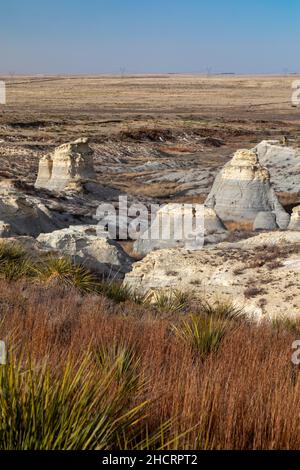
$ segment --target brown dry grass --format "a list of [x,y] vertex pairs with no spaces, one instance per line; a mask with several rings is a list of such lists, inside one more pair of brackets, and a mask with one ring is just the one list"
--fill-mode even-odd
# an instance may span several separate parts
[[70,352],[80,359],[90,347],[95,348],[99,345],[125,344],[133,348],[140,360],[139,369],[147,384],[144,395],[137,400],[151,399],[152,403],[148,410],[147,422],[150,432],[163,420],[177,417],[172,431],[177,434],[193,429],[174,444],[175,448],[188,449],[300,449],[300,417],[299,413],[300,385],[298,369],[291,365],[291,345],[296,336],[292,331],[282,326],[262,325],[256,326],[234,321],[228,323],[227,332],[219,350],[202,360],[187,345],[172,334],[169,321],[151,317],[149,309],[132,303],[116,304],[101,296],[82,296],[74,291],[68,291],[58,287],[50,288],[28,285],[24,282],[12,283],[0,281],[1,296],[0,303],[1,320],[0,325],[0,337],[10,342],[16,353],[27,350],[38,363],[46,361],[59,371]]

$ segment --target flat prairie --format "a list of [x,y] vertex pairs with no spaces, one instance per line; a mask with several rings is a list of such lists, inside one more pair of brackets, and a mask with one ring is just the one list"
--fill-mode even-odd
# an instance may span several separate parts
[[[300,77],[295,76],[171,75],[31,76],[1,76],[7,87],[7,105],[0,105],[0,159],[2,176],[22,179],[32,184],[36,175],[39,157],[53,150],[54,146],[84,136],[89,137],[94,148],[96,168],[101,181],[135,195],[168,200],[203,200],[209,189],[216,173],[229,158],[232,152],[239,148],[250,148],[263,139],[285,139],[300,142],[300,109],[291,106],[292,82]],[[196,171],[197,180],[191,181],[188,175],[189,171]]]

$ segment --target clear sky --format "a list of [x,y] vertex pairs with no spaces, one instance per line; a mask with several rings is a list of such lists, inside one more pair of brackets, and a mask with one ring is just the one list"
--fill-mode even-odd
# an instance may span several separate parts
[[184,72],[203,72],[209,69],[213,72],[257,73],[300,72],[300,0],[0,0],[0,73],[117,73],[124,69],[129,73]]

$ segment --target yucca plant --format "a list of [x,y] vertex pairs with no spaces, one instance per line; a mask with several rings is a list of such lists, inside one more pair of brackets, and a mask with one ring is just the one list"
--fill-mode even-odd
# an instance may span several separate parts
[[131,289],[125,285],[122,284],[122,283],[115,280],[104,280],[99,284],[98,291],[100,293],[101,293],[110,299],[116,301],[114,302],[119,303],[124,302],[128,300],[132,300],[132,298]]
[[82,292],[89,293],[98,291],[98,281],[94,274],[81,265],[74,264],[71,259],[64,257],[52,257],[52,256],[42,260],[35,268],[35,273],[38,279],[47,283],[54,283],[56,282],[68,286],[77,288]]
[[78,364],[68,358],[64,369],[53,371],[48,365],[36,366],[28,359],[11,357],[8,365],[0,366],[0,450],[106,450],[169,449],[182,438],[176,432],[172,435],[173,421],[169,420],[160,424],[149,432],[147,421],[147,411],[151,402],[146,401],[134,405],[144,393],[144,384],[136,371],[137,361],[131,350],[113,350],[99,353],[97,362],[92,360],[93,356],[91,352],[87,353],[83,361]]
[[107,371],[114,365],[116,365],[116,378],[119,382],[122,381],[128,381],[130,384],[136,381],[138,378],[139,357],[138,359],[133,349],[129,347],[124,344],[114,341],[108,345],[103,343],[99,345],[95,352],[96,360],[97,364],[100,366],[101,370]]
[[165,291],[161,290],[149,293],[146,297],[144,303],[151,303],[159,312],[164,313],[175,313],[183,310],[189,306],[190,298],[189,293],[183,292],[179,290],[174,289],[170,289]]
[[119,359],[104,371],[92,365],[88,354],[85,359],[77,366],[69,359],[62,374],[53,374],[48,366],[36,367],[29,361],[16,360],[12,358],[9,364],[0,368],[0,450],[64,450],[109,449],[121,443],[123,434],[129,436],[133,425],[137,426],[145,411],[146,403],[133,407],[129,407],[130,397],[134,394],[138,396],[140,387],[137,381],[115,381],[119,368]]
[[209,318],[196,315],[191,315],[186,319],[182,320],[179,325],[172,325],[172,331],[178,338],[184,341],[202,358],[215,351],[219,348],[221,342],[225,334],[226,328],[226,323],[212,318]]
[[201,304],[201,308],[202,312],[206,314],[207,316],[222,320],[237,320],[244,319],[245,315],[242,307],[236,305],[230,300],[216,300],[212,302],[205,301]]
[[19,279],[23,277],[32,276],[34,272],[34,263],[23,248],[19,244],[1,241],[0,246],[0,276],[2,276],[6,279],[10,281]]

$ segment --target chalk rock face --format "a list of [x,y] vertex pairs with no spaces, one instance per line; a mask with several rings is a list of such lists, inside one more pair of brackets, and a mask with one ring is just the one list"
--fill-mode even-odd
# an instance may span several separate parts
[[[205,243],[217,243],[224,240],[227,236],[227,231],[223,224],[216,214],[214,210],[198,205],[198,212],[199,218],[197,224],[194,219],[192,205],[174,204],[167,204],[158,211],[152,225],[141,236],[134,244],[134,251],[143,256],[152,251],[157,250],[176,247],[184,247],[188,249],[201,249]],[[197,205],[194,209],[197,210]]]
[[53,215],[38,198],[32,196],[26,195],[16,187],[11,180],[4,180],[0,182],[0,216],[1,226],[0,230],[1,236],[22,235],[27,235],[36,236],[42,232],[48,232],[54,230],[59,227],[59,223]]
[[300,230],[300,206],[298,206],[294,208],[291,216],[290,223],[288,227],[289,230],[296,230],[296,231]]
[[[249,239],[254,244],[239,243],[233,244],[225,242],[213,247],[209,247],[196,251],[189,251],[181,248],[169,249],[151,252],[142,260],[134,264],[132,271],[125,275],[124,283],[136,292],[147,293],[158,291],[165,292],[177,290],[184,292],[189,292],[197,299],[206,299],[211,302],[222,299],[231,301],[235,305],[242,308],[248,316],[258,320],[265,318],[281,316],[299,316],[300,308],[300,293],[298,289],[298,281],[300,277],[300,232],[295,236],[297,232],[269,232]],[[275,251],[273,257],[269,255],[264,242],[269,236],[269,241],[280,247]],[[290,239],[298,240],[297,249],[290,249],[297,247],[293,242],[287,244],[283,235],[293,235]],[[270,268],[273,276],[270,284]],[[286,285],[290,285],[287,292]]]
[[242,250],[248,250],[265,249],[267,254],[268,249],[272,249],[277,246],[282,247],[287,247],[293,245],[300,245],[300,230],[298,231],[272,231],[261,233],[257,235],[244,239],[238,241],[230,242],[225,241],[219,244],[218,248],[226,250],[232,248]]
[[270,212],[259,212],[256,217],[254,223],[253,228],[255,231],[258,230],[276,230],[278,227],[276,223],[276,216],[274,213]]
[[[289,198],[294,197],[294,202],[300,204],[299,174],[300,172],[300,149],[281,145],[279,140],[264,140],[254,148],[257,153],[260,163],[264,166],[268,168],[272,182],[272,186],[277,194],[280,193],[288,193]],[[287,203],[291,203],[290,199]]]
[[216,178],[210,193],[205,203],[206,206],[215,210],[218,216],[224,221],[245,221],[253,223],[256,217],[259,212],[273,212],[276,217],[276,222],[278,227],[283,229],[287,227],[289,220],[288,216],[284,217],[286,213],[279,201],[270,183],[270,176],[269,171],[260,164],[257,154],[253,151],[247,150],[239,150],[234,155],[231,161],[227,163]]
[[81,183],[91,181],[95,179],[93,163],[93,152],[88,143],[88,139],[82,138],[73,142],[62,145],[56,148],[52,156],[47,155],[40,160],[38,176],[35,185],[36,188],[43,188],[55,191],[62,191],[67,189],[76,191],[81,188]]
[[68,256],[72,256],[76,261],[82,263],[95,272],[114,278],[123,278],[125,273],[131,269],[132,261],[131,259],[117,242],[108,239],[97,234],[97,226],[89,225],[84,226],[71,226],[68,228],[41,235],[37,238],[38,242],[45,248],[54,250]]

